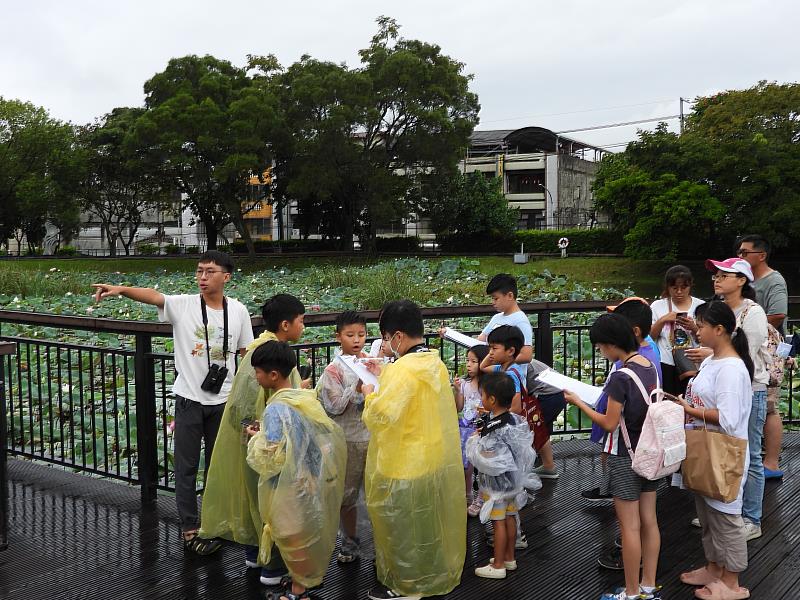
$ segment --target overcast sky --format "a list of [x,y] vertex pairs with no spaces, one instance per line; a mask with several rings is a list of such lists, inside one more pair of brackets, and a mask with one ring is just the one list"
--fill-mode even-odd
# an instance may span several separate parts
[[[440,44],[444,52],[466,64],[465,71],[474,75],[472,89],[480,96],[480,129],[509,129],[529,125],[545,126],[557,131],[678,114],[678,97],[691,98],[727,89],[749,87],[759,80],[800,81],[800,51],[797,44],[800,3],[796,0],[670,0],[606,0],[602,1],[538,0],[403,0],[391,3],[375,0],[316,0],[273,2],[250,0],[36,0],[17,2],[2,2],[2,35],[0,39],[0,96],[26,100],[47,108],[54,117],[79,123],[89,122],[118,106],[142,105],[144,81],[165,67],[169,58],[191,54],[209,54],[243,65],[247,54],[275,54],[285,66],[307,53],[319,59],[358,65],[357,50],[366,46],[376,29],[375,18],[385,13],[400,22],[402,35]],[[636,126],[570,134],[593,144],[613,144],[634,138]]]

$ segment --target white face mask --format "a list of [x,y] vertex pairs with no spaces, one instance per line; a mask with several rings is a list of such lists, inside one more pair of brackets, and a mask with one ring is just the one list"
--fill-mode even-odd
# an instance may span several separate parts
[[392,346],[392,342],[399,332],[394,333],[392,336],[389,341],[388,339],[387,345],[390,350],[396,359],[399,359],[401,356],[399,352],[400,346],[399,344],[397,348],[398,349],[393,348]]

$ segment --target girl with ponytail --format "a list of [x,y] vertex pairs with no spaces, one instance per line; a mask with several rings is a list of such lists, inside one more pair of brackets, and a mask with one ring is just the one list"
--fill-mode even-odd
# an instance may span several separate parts
[[[704,421],[708,428],[742,439],[748,439],[748,426],[751,406],[753,365],[750,355],[747,336],[738,325],[733,311],[725,302],[713,301],[697,308],[696,315],[698,340],[713,353],[702,362],[698,375],[688,384],[686,398],[678,398],[687,414],[697,422]],[[695,496],[696,509],[702,529],[702,542],[707,562],[706,566],[681,574],[681,582],[703,587],[694,594],[699,598],[749,598],[749,591],[739,586],[739,575],[747,566],[747,548],[742,513],[744,489],[750,457],[745,455],[744,474],[737,498],[731,502],[726,503],[699,495]]]
[[[737,325],[743,332],[748,342],[749,354],[753,364],[752,387],[752,405],[748,429],[749,470],[745,486],[742,512],[747,540],[760,537],[764,483],[764,471],[761,452],[767,411],[767,385],[769,381],[768,362],[769,358],[765,350],[768,332],[768,323],[764,310],[750,298],[754,277],[749,263],[741,258],[730,258],[723,261],[706,260],[706,268],[713,272],[712,278],[715,294],[733,310]],[[690,349],[687,354],[700,351],[705,349]]]

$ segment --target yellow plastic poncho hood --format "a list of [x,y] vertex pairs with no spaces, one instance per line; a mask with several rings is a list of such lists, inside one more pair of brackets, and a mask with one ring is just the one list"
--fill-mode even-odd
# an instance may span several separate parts
[[365,484],[367,507],[373,525],[378,580],[396,592],[428,596],[448,593],[459,583],[466,553],[466,514],[464,502],[464,478],[456,409],[447,371],[436,352],[410,353],[384,368],[379,379],[379,391],[366,397],[363,419],[371,435],[366,467]]
[[250,440],[247,459],[249,466],[259,474],[258,493],[260,513],[264,524],[261,533],[259,560],[261,564],[269,563],[271,549],[274,542],[294,580],[308,588],[321,584],[335,544],[344,486],[347,450],[343,432],[326,414],[313,390],[284,389],[277,392],[269,400],[262,418],[262,430]]
[[[247,349],[247,354],[240,361],[224,411],[214,448],[203,495],[201,519],[201,535],[210,538],[217,537],[247,545],[258,546],[261,535],[262,523],[258,505],[258,475],[246,464],[247,448],[247,439],[243,437],[242,419],[260,419],[265,407],[267,395],[256,381],[254,369],[251,364],[252,351],[264,343],[278,340],[273,332],[263,332]],[[289,377],[293,387],[299,388],[301,380],[296,368]]]

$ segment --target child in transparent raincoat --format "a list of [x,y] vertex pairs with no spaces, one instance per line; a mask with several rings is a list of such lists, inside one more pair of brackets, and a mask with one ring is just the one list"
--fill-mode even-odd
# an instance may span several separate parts
[[317,384],[318,397],[327,414],[343,429],[347,446],[347,464],[344,497],[340,513],[342,534],[342,541],[337,560],[341,563],[354,562],[360,555],[360,541],[357,535],[357,511],[360,494],[363,485],[367,451],[369,443],[369,432],[361,419],[364,400],[358,375],[344,363],[343,357],[367,358],[363,350],[367,334],[365,316],[354,311],[344,311],[337,317],[335,335],[342,348],[336,357],[325,369]]
[[325,413],[313,390],[299,390],[290,388],[289,376],[296,363],[295,354],[286,343],[271,341],[254,350],[251,360],[258,383],[266,390],[273,390],[259,424],[249,426],[246,431],[252,436],[248,445],[247,463],[259,475],[258,492],[259,510],[264,523],[259,546],[259,563],[268,563],[274,542],[292,578],[281,596],[282,600],[299,600],[308,598],[307,589],[321,584],[335,543],[343,492],[346,457],[346,449],[343,431]]
[[478,472],[478,479],[484,502],[480,515],[482,523],[492,519],[494,531],[494,557],[487,566],[475,568],[475,573],[480,577],[499,579],[505,578],[508,571],[518,568],[514,557],[518,511],[525,505],[527,498],[525,488],[536,489],[542,487],[539,479],[532,471],[536,456],[532,447],[533,435],[524,418],[509,411],[516,390],[513,381],[503,373],[486,373],[482,382],[483,407],[490,411],[490,416],[476,434],[467,441],[467,456]]
[[[302,338],[305,307],[299,299],[288,294],[276,294],[262,305],[261,312],[266,329],[247,349],[247,353],[240,361],[222,418],[205,484],[202,506],[202,536],[208,538],[218,537],[244,545],[246,567],[261,568],[260,580],[265,585],[277,585],[287,572],[278,552],[272,552],[273,560],[268,563],[258,563],[258,546],[263,525],[258,504],[258,476],[247,464],[247,440],[243,439],[242,424],[260,418],[273,391],[259,387],[251,361],[255,349],[270,341],[295,342]],[[301,388],[302,381],[296,367],[288,378],[292,388]]]

